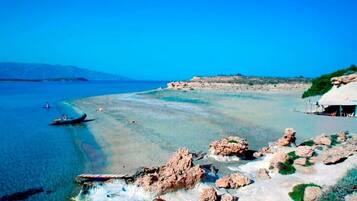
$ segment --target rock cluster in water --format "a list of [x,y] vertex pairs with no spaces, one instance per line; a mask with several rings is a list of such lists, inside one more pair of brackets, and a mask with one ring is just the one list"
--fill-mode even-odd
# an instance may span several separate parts
[[[282,137],[275,142],[253,154],[258,157],[269,155],[269,169],[261,168],[257,171],[255,177],[250,176],[250,178],[238,172],[233,173],[214,180],[216,188],[237,189],[253,183],[252,178],[263,180],[274,179],[272,172],[283,174],[293,174],[296,168],[306,166],[311,166],[318,162],[320,162],[326,165],[331,165],[342,162],[357,152],[357,136],[349,137],[346,132],[341,132],[336,135],[330,135],[322,134],[297,146],[295,145],[296,137],[296,132],[291,128],[286,128]],[[194,165],[194,160],[204,158],[204,153],[194,154],[190,153],[185,147],[177,151],[169,160],[165,165],[155,168],[143,168],[134,175],[130,177],[122,177],[129,183],[133,183],[147,191],[160,195],[181,189],[187,189],[194,188],[196,184],[200,183],[207,174],[207,170],[204,166]],[[244,157],[248,151],[248,142],[244,139],[234,136],[230,136],[210,143],[210,151],[217,155],[226,156],[235,156]],[[202,190],[200,196],[200,201],[233,201],[238,198],[230,194],[223,194],[219,195],[214,187],[210,187]],[[318,200],[321,196],[321,188],[312,186],[306,188],[304,194],[304,200]],[[210,172],[218,172],[213,166],[208,166]],[[92,188],[85,183],[82,189]],[[162,198],[155,198],[159,201]]]

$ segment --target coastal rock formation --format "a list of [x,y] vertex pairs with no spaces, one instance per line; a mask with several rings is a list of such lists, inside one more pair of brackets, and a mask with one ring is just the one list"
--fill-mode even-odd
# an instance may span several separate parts
[[213,154],[225,156],[230,156],[234,155],[239,156],[243,156],[248,150],[248,144],[246,140],[242,138],[235,136],[229,136],[229,137],[219,140],[215,141],[210,144],[210,147],[213,153]]
[[317,201],[321,198],[322,194],[322,191],[320,187],[314,186],[308,186],[310,187],[306,187],[304,193],[304,201]]
[[347,84],[351,82],[357,82],[357,74],[355,73],[356,74],[344,75],[346,76],[335,77],[331,78],[331,83],[334,85],[338,86]]
[[321,156],[323,163],[327,165],[334,164],[344,161],[346,159],[357,152],[357,139],[354,137],[347,139],[345,143],[340,146],[336,147],[334,147],[325,151]]
[[298,146],[295,152],[296,152],[296,155],[300,157],[309,158],[313,156],[314,150],[309,146]]
[[285,163],[289,158],[287,154],[282,152],[277,152],[279,153],[275,153],[272,157],[271,161],[270,162],[270,169],[275,169],[279,170],[279,167],[280,169],[282,163]]
[[220,179],[216,180],[216,186],[220,188],[232,188],[236,189],[241,187],[244,186],[248,185],[253,182],[247,177],[239,173],[235,173],[226,176]]
[[278,139],[277,144],[280,146],[288,146],[292,144],[292,143],[295,144],[296,137],[295,136],[296,133],[293,128],[286,128],[284,134],[282,138]]
[[192,156],[186,148],[182,148],[177,151],[165,165],[161,167],[156,171],[144,175],[138,178],[135,182],[137,185],[142,187],[146,190],[160,194],[172,191],[179,189],[186,189],[193,188],[204,176],[204,170],[198,166],[194,166]]
[[327,135],[323,133],[324,134],[322,134],[318,136],[314,139],[314,143],[318,145],[325,145],[330,146],[332,142],[330,136]]
[[260,168],[258,171],[257,176],[258,178],[263,179],[269,179],[271,178],[269,174],[269,171],[268,170],[264,168]]
[[308,79],[302,78],[290,78],[258,77],[254,76],[232,75],[226,76],[194,77],[190,80],[186,81],[177,81],[168,83],[167,86],[168,89],[179,90],[191,90],[195,89],[232,91],[271,91],[305,89],[310,86]]
[[208,187],[208,188],[203,189],[200,195],[200,201],[217,201],[219,200],[218,197],[216,190],[212,187]]

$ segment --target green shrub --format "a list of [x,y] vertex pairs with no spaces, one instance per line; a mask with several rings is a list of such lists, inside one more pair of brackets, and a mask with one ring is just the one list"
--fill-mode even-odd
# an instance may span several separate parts
[[280,168],[279,169],[279,173],[283,175],[285,175],[294,174],[296,171],[295,166],[294,168],[293,164],[289,161],[286,162],[281,164]]
[[338,135],[332,135],[330,136],[331,140],[331,146],[334,146],[340,143],[337,139],[338,137]]
[[237,141],[233,140],[229,140],[228,143],[239,143]]
[[349,74],[357,72],[357,66],[353,65],[352,65],[348,68],[342,69],[329,74],[325,74],[312,80],[312,84],[310,88],[306,91],[303,93],[302,98],[310,97],[311,96],[322,95],[328,91],[332,88],[331,79],[333,77],[341,76],[347,74]]
[[313,146],[314,145],[314,141],[313,140],[310,140],[306,141],[300,144],[302,146]]
[[330,189],[327,193],[323,194],[321,201],[345,201],[344,197],[347,195],[354,193],[354,192],[357,193],[357,168],[353,168],[347,172],[347,175],[337,182],[337,184]]
[[297,201],[303,201],[304,196],[304,192],[306,188],[307,187],[314,186],[322,188],[320,186],[312,183],[308,183],[310,184],[301,184],[294,186],[292,192],[289,192],[289,195],[292,200]]

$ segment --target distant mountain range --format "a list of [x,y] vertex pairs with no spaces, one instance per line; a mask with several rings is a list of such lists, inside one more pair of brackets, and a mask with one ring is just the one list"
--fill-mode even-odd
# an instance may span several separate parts
[[111,80],[122,81],[131,80],[128,78],[123,76],[106,73],[99,72],[73,66],[59,65],[44,64],[36,63],[27,63],[5,62],[0,62],[0,80],[7,81],[77,81],[100,80]]

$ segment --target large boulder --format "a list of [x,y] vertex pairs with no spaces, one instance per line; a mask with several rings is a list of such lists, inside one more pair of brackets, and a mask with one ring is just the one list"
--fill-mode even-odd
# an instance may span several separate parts
[[245,139],[235,136],[229,136],[229,137],[219,140],[215,141],[210,144],[210,147],[213,153],[213,154],[225,156],[234,156],[232,155],[240,156],[244,156],[248,150],[248,143]]
[[203,189],[200,195],[200,201],[217,201],[219,200],[216,190],[212,187],[208,187]]
[[330,146],[332,142],[330,136],[327,135],[323,133],[324,134],[322,134],[318,136],[314,139],[314,143],[318,145],[325,145]]
[[295,144],[296,138],[295,136],[296,132],[293,128],[286,128],[284,134],[282,138],[278,139],[277,144],[280,146],[288,146],[292,144],[292,143]]
[[314,186],[308,186],[310,187],[306,187],[304,191],[304,201],[317,201],[321,198],[322,194],[322,191],[320,187]]
[[354,153],[345,149],[344,147],[340,146],[341,147],[337,147],[329,149],[324,152],[321,157],[324,164],[329,165],[338,163],[342,162],[346,159],[351,155]]
[[281,164],[287,162],[287,161],[289,158],[287,154],[283,152],[278,152],[274,154],[271,159],[270,164],[270,169],[276,169],[280,170],[279,169],[281,166]]
[[143,187],[146,191],[156,192],[157,194],[161,194],[179,189],[187,189],[192,188],[199,182],[203,179],[205,173],[203,169],[198,166],[194,166],[193,161],[193,157],[186,148],[184,148],[177,151],[165,165],[157,169],[156,171],[147,173],[139,177],[135,182],[137,185]]
[[239,173],[235,173],[226,176],[220,179],[216,180],[216,186],[220,188],[231,188],[236,189],[250,184],[253,182],[249,178]]
[[309,158],[313,156],[314,150],[309,146],[298,146],[295,152],[297,156],[307,158]]

